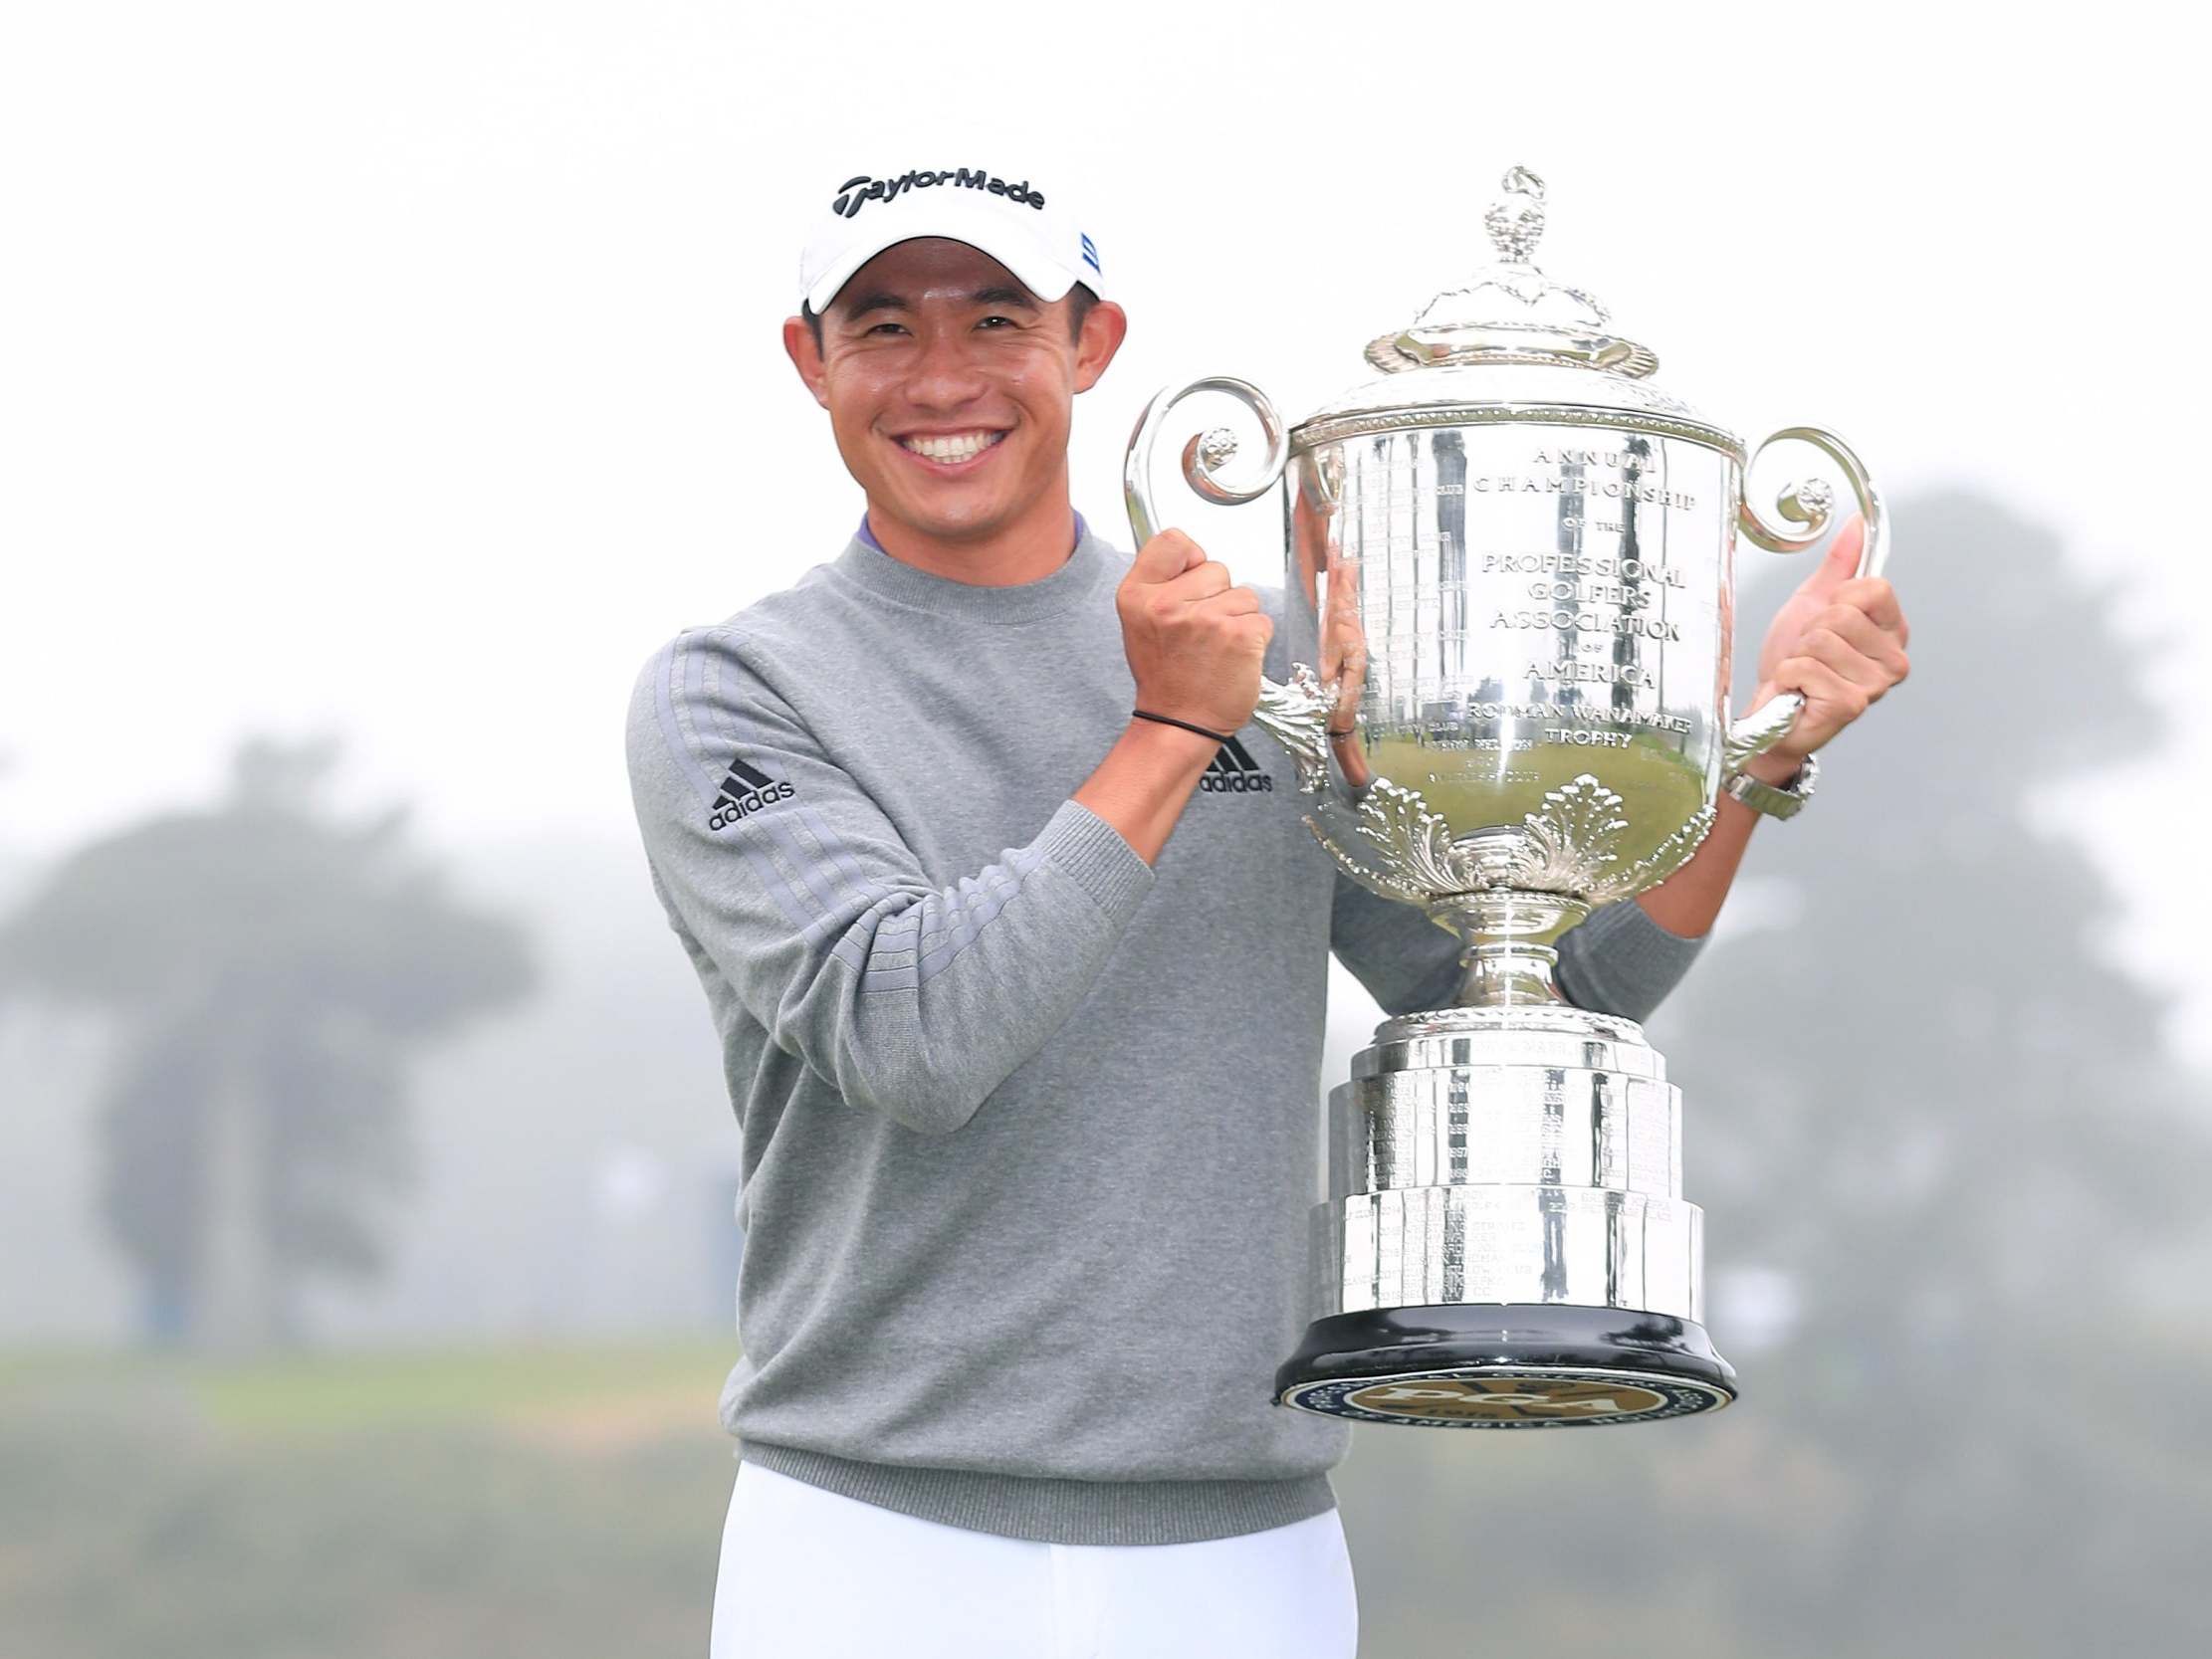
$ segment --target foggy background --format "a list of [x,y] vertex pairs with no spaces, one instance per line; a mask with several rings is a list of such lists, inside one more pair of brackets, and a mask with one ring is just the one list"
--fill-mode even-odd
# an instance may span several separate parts
[[[0,30],[0,1653],[10,1658],[702,1654],[731,1460],[714,1403],[733,1359],[735,1135],[702,994],[648,888],[621,760],[621,717],[636,669],[678,627],[716,621],[839,551],[862,506],[779,346],[804,212],[840,178],[943,160],[1071,181],[1132,335],[1075,419],[1075,505],[1121,544],[1120,456],[1137,409],[1160,383],[1224,371],[1259,380],[1292,419],[1364,375],[1359,349],[1488,258],[1479,215],[1517,162],[1550,187],[1542,268],[1597,295],[1661,360],[1658,381],[1743,435],[1822,423],[1867,457],[1895,514],[1892,570],[1914,628],[1912,681],[1834,746],[1813,808],[1760,832],[1710,948],[1651,1028],[1685,1091],[1685,1195],[1706,1207],[1711,1330],[1747,1391],[1715,1418],[1593,1435],[1452,1435],[1364,1427],[1337,1479],[1362,1589],[1363,1653],[1811,1655],[2071,1654],[2212,1641],[2195,1574],[2212,1521],[2212,1244],[2201,1201],[2212,1151],[2212,904],[2187,861],[2212,727],[2200,719],[2203,462],[2183,410],[2201,255],[2197,56],[2143,7],[2067,18],[1681,7],[929,11],[858,4],[790,19],[672,3],[12,8]],[[1215,517],[1179,497],[1167,516],[1256,571],[1271,556],[1272,509]],[[1741,548],[1745,650],[1804,568]],[[1378,1016],[1339,975],[1327,1080]]]

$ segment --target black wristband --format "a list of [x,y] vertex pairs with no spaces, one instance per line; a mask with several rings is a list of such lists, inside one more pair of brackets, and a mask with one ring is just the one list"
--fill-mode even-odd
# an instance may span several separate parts
[[1201,726],[1175,718],[1151,713],[1141,710],[1133,710],[1131,717],[1181,728],[1210,738],[1218,743],[1228,743],[1231,739],[1229,735],[1214,731]]

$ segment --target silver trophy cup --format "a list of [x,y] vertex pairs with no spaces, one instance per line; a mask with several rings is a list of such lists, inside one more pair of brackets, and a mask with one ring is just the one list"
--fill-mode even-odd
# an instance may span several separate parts
[[[1833,490],[1815,479],[1780,494],[1777,524],[1747,501],[1745,443],[1650,381],[1657,356],[1611,330],[1607,309],[1530,263],[1542,225],[1543,182],[1516,167],[1485,219],[1497,262],[1365,350],[1377,374],[1287,431],[1264,395],[1239,379],[1205,379],[1155,397],[1132,436],[1126,478],[1137,544],[1153,535],[1152,456],[1172,409],[1195,392],[1227,393],[1258,419],[1265,455],[1239,478],[1235,435],[1216,427],[1182,444],[1182,477],[1210,502],[1248,503],[1284,483],[1286,569],[1276,631],[1297,663],[1287,684],[1266,683],[1256,721],[1298,757],[1308,825],[1346,871],[1372,890],[1421,909],[1463,940],[1461,987],[1451,1007],[1387,1020],[1329,1099],[1329,1193],[1312,1215],[1313,1326],[1275,1380],[1280,1403],[1376,1423],[1484,1428],[1635,1422],[1714,1409],[1735,1397],[1735,1376],[1703,1330],[1701,1210],[1682,1198],[1680,1096],[1637,1022],[1568,1004],[1552,983],[1558,936],[1601,905],[1632,899],[1686,863],[1710,826],[1722,773],[1782,738],[1802,704],[1789,694],[1729,724],[1734,537],[1783,553],[1812,547],[1830,526]],[[1766,439],[1811,444],[1839,468],[1868,523],[1862,575],[1880,570],[1888,524],[1867,470],[1832,433],[1798,426]]]

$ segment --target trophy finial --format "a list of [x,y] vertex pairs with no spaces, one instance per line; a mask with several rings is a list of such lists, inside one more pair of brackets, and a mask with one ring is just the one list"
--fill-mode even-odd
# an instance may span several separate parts
[[1527,265],[1545,226],[1544,203],[1545,187],[1543,180],[1525,167],[1516,165],[1505,174],[1501,186],[1506,196],[1491,204],[1485,215],[1485,227],[1501,260],[1508,264]]
[[1629,378],[1649,376],[1659,365],[1655,352],[1613,332],[1607,308],[1591,293],[1550,278],[1533,263],[1533,254],[1546,226],[1544,179],[1526,167],[1515,165],[1502,177],[1502,195],[1487,208],[1483,222],[1495,249],[1495,262],[1476,271],[1467,284],[1437,294],[1409,328],[1371,340],[1364,355],[1384,373],[1446,364],[1548,364],[1596,369]]

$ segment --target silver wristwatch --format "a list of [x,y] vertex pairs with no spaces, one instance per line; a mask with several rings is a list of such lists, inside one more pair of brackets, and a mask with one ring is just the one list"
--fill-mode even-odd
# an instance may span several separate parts
[[1817,756],[1807,755],[1799,771],[1787,787],[1778,787],[1764,783],[1739,770],[1727,774],[1722,783],[1723,792],[1753,810],[1782,820],[1794,816],[1813,795],[1818,778]]

